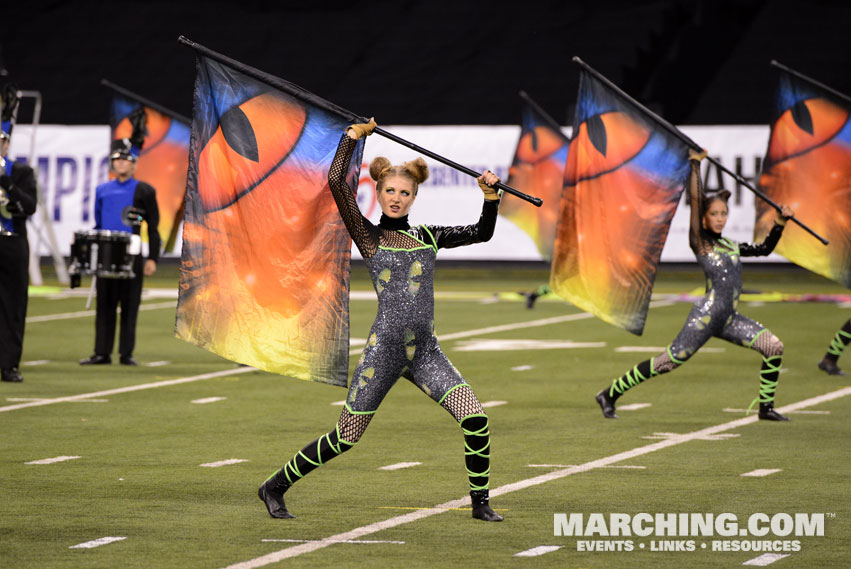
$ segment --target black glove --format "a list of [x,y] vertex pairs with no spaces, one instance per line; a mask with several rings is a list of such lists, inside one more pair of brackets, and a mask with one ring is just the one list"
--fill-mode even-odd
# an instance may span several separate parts
[[145,136],[148,134],[146,126],[147,117],[143,108],[139,107],[130,113],[128,117],[132,127],[132,133],[130,137],[131,144],[135,147],[141,149],[143,145]]

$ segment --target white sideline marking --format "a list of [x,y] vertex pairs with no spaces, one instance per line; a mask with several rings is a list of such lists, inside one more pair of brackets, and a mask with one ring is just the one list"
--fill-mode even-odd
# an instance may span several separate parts
[[[595,317],[590,313],[586,312],[567,315],[502,325],[470,330],[447,334],[439,335],[438,340],[442,342],[462,338],[484,334],[488,334],[527,328],[545,326],[587,319]],[[673,301],[664,300],[666,301],[652,301],[649,305],[650,308],[654,308],[672,306],[677,304]],[[350,351],[350,355],[354,355],[362,353],[363,349],[355,349]]]
[[[661,432],[657,432],[652,435],[640,437],[648,440],[658,439],[667,439],[679,437],[681,435],[677,433]],[[725,433],[714,435],[707,435],[699,440],[706,440],[711,441],[739,437],[739,434]]]
[[238,368],[181,378],[152,383],[142,384],[107,390],[51,399],[46,399],[14,405],[0,406],[0,412],[5,412],[57,403],[87,400],[95,397],[112,395],[145,390],[155,388],[194,382],[219,377],[257,371],[254,367],[240,367]]
[[207,397],[209,398],[204,398],[193,400],[192,399],[191,403],[196,404],[204,404],[216,402],[228,399],[225,397]]
[[622,410],[636,410],[652,406],[652,403],[635,403],[619,406],[618,406],[617,410],[621,411]]
[[86,549],[93,548],[119,541],[127,539],[125,537],[105,537],[86,542],[71,546],[68,548],[81,548]]
[[756,469],[756,470],[746,473],[741,474],[740,476],[745,477],[764,477],[781,471],[783,469]]
[[[553,481],[572,475],[586,472],[695,440],[701,440],[706,437],[755,423],[759,420],[755,414],[693,432],[675,436],[670,438],[565,469],[555,471],[495,488],[489,494],[494,497]],[[469,506],[469,496],[428,508],[391,518],[328,537],[318,541],[296,545],[246,561],[230,565],[223,569],[254,569],[321,549],[337,541],[354,539],[425,518],[457,508]],[[779,408],[781,413],[817,405],[851,395],[851,386]]]
[[80,456],[59,456],[57,457],[49,458],[27,462],[24,464],[31,465],[43,465],[56,463],[76,459],[83,458]]
[[168,361],[155,361],[153,362],[149,362],[142,365],[144,365],[148,367],[159,367],[167,365],[172,362]]
[[219,467],[246,462],[248,461],[245,459],[229,459],[225,460],[208,463],[198,465],[204,467],[214,468]]
[[482,407],[484,408],[488,408],[500,406],[505,405],[509,402],[505,401],[502,401],[496,400],[494,401],[490,401],[482,403]]
[[564,546],[538,546],[533,548],[514,554],[515,557],[531,557],[538,556],[558,550]]
[[[334,543],[359,544],[405,544],[405,541],[387,540],[339,540]],[[261,542],[284,542],[305,543],[309,543],[318,541],[320,540],[281,539],[262,539]]]
[[[48,315],[26,317],[26,324],[34,323],[61,320],[92,316],[97,313],[93,310],[81,311]],[[140,305],[139,311],[153,310],[165,308],[176,308],[176,302],[149,303]]]
[[[668,347],[638,346],[620,346],[615,348],[614,352],[627,353],[641,353],[645,352],[650,353],[660,353],[666,350]],[[710,353],[721,353],[725,351],[725,348],[715,347],[701,347],[699,351]]]
[[757,557],[744,562],[743,565],[756,566],[765,566],[770,564],[778,560],[789,556],[789,554],[766,553]]
[[534,366],[528,365],[519,365],[521,366],[516,366],[511,368],[511,371],[525,371],[532,370]]
[[[807,414],[822,415],[826,415],[830,414],[830,410],[798,410],[794,411],[790,411],[789,414]],[[724,408],[721,412],[738,413],[742,414],[747,412],[748,410],[744,409]]]
[[31,366],[44,365],[50,363],[50,360],[31,360],[33,361],[29,361],[23,362],[22,361],[21,366]]
[[460,342],[452,348],[456,351],[502,351],[535,350],[591,348],[601,348],[606,346],[606,342],[575,342],[568,340],[523,340],[501,339],[473,339]]
[[[539,467],[562,468],[573,468],[577,465],[546,464],[528,464],[527,467]],[[628,465],[612,465],[601,467],[604,468],[631,469],[646,469],[646,466]]]
[[[18,398],[10,397],[5,400],[12,402],[21,402],[44,401],[49,401],[49,399],[39,398]],[[106,399],[84,399],[84,400],[75,401],[78,402],[85,403],[89,402],[102,403],[109,401]]]
[[345,405],[346,401],[347,400],[339,400],[341,401],[332,402],[331,405],[334,406],[341,406]]
[[401,462],[395,464],[379,467],[378,470],[390,471],[407,468],[423,464],[420,462]]

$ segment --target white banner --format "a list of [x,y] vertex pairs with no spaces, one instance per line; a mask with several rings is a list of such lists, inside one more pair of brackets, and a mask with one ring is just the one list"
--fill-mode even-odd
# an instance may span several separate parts
[[[82,126],[43,125],[37,129],[33,158],[40,190],[62,254],[69,254],[74,231],[93,228],[94,191],[97,185],[107,179],[107,159],[110,137],[109,127],[105,125]],[[401,137],[477,171],[491,169],[505,181],[519,135],[519,126],[392,126],[386,128]],[[477,222],[481,210],[482,197],[474,179],[438,162],[428,159],[430,178],[421,187],[410,216],[411,224],[463,225]],[[752,182],[758,174],[769,135],[768,126],[694,126],[681,129],[726,167]],[[529,237],[505,218],[499,218],[493,239],[487,243],[441,251],[439,259],[498,260],[541,260],[536,248]],[[733,193],[725,236],[741,242],[752,241],[755,196],[709,163],[704,163],[704,179],[708,189],[727,188]],[[358,197],[361,209],[370,220],[377,223],[381,212],[375,200],[374,184],[368,176],[368,164],[375,156],[384,155],[395,164],[416,158],[414,151],[376,135],[367,140]],[[684,198],[674,218],[661,261],[689,262],[695,259],[688,245],[688,210]],[[15,129],[9,157],[29,162],[32,127],[18,124]],[[36,226],[29,240],[41,255],[48,255],[49,251]],[[783,261],[781,257],[773,255],[766,260]],[[33,222],[40,227],[40,213]],[[519,199],[507,194],[503,200]],[[360,257],[353,247],[353,258]],[[179,255],[180,246],[178,242],[175,255]]]

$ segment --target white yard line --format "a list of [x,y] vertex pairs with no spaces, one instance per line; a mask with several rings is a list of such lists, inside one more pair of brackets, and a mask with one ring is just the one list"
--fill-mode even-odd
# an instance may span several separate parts
[[772,563],[781,559],[789,556],[789,554],[766,553],[755,558],[749,560],[743,563],[743,565],[752,566],[766,566]]
[[209,398],[204,398],[193,400],[192,399],[191,403],[196,404],[204,404],[216,402],[228,399],[225,397],[207,397]]
[[385,466],[379,467],[378,470],[389,471],[397,470],[411,467],[421,465],[421,462],[401,462]]
[[[26,317],[26,323],[28,324],[51,321],[70,319],[93,316],[97,313],[93,310],[81,311],[48,315]],[[167,308],[176,308],[176,301],[171,302],[149,303],[140,305],[139,310],[143,311]]]
[[234,369],[163,381],[129,386],[120,388],[50,399],[45,399],[14,405],[0,406],[0,412],[6,412],[58,403],[79,401],[88,399],[156,388],[182,384],[256,371],[258,369],[251,367],[239,367]]
[[756,469],[756,470],[749,472],[741,474],[740,476],[745,477],[764,477],[781,471],[783,469]]
[[[405,544],[405,541],[391,540],[343,540],[336,543],[355,544]],[[262,539],[261,542],[281,542],[304,543],[312,542],[318,540],[296,539]]]
[[514,557],[533,557],[538,556],[558,550],[564,546],[538,546],[533,548],[523,551],[514,554]]
[[41,465],[52,464],[82,458],[81,456],[59,456],[57,457],[49,458],[27,462],[24,464],[31,465]]
[[200,464],[199,466],[203,467],[214,468],[247,462],[249,460],[243,459],[226,459],[228,460],[223,460],[215,462]]
[[[672,436],[664,440],[605,457],[576,466],[555,471],[495,488],[490,493],[491,497],[495,497],[563,478],[572,475],[586,472],[695,440],[703,440],[707,437],[758,422],[757,415],[751,415],[689,433]],[[341,540],[351,540],[409,523],[457,508],[469,505],[469,496],[435,506],[387,519],[313,542],[296,545],[249,560],[227,566],[225,569],[254,569],[321,549]],[[817,405],[851,395],[851,386],[842,389],[778,408],[781,413]]]
[[88,549],[97,547],[126,539],[126,537],[104,537],[98,539],[82,543],[68,547],[71,548],[75,548]]

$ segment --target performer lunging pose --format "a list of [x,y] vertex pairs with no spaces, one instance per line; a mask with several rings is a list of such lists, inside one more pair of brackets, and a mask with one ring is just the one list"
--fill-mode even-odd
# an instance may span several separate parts
[[671,371],[684,363],[713,336],[758,351],[763,357],[759,394],[754,403],[759,402],[759,419],[781,421],[789,420],[776,411],[773,403],[783,352],[783,343],[764,326],[738,313],[736,309],[742,286],[740,256],[764,256],[770,254],[779,240],[787,219],[794,215],[788,207],[783,206],[774,226],[764,241],[758,244],[740,244],[720,236],[727,220],[729,191],[723,190],[712,197],[704,196],[700,186],[700,162],[707,154],[691,152],[690,157],[691,170],[688,183],[691,207],[689,242],[707,278],[706,295],[695,303],[682,330],[667,349],[656,357],[641,362],[596,395],[596,399],[606,418],[619,418],[615,413],[615,401],[627,390],[652,377]]
[[370,165],[370,175],[376,182],[377,199],[383,212],[378,226],[373,225],[359,211],[353,190],[345,182],[346,172],[358,139],[370,134],[376,125],[372,120],[368,123],[351,125],[342,138],[329,173],[330,188],[346,226],[368,267],[378,296],[378,311],[363,354],[353,374],[345,406],[335,428],[307,445],[260,486],[258,493],[273,518],[291,518],[282,496],[290,486],[320,465],[351,448],[358,442],[385,396],[401,375],[411,381],[449,412],[460,424],[464,437],[466,467],[469,479],[473,518],[489,521],[503,520],[489,505],[490,440],[488,418],[472,389],[443,353],[434,334],[434,310],[433,277],[437,250],[488,241],[493,234],[499,203],[499,193],[491,186],[500,180],[488,171],[478,178],[485,200],[481,217],[475,225],[453,227],[435,226],[408,226],[407,216],[417,194],[417,188],[428,176],[427,165],[422,158],[395,167],[384,157],[375,158]]
[[851,319],[849,319],[835,335],[831,341],[827,351],[822,359],[818,364],[818,368],[824,371],[830,375],[836,375],[843,376],[847,374],[837,365],[838,360],[848,343],[851,342]]

